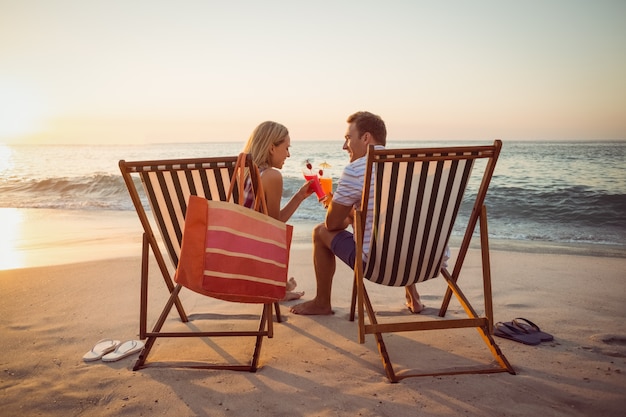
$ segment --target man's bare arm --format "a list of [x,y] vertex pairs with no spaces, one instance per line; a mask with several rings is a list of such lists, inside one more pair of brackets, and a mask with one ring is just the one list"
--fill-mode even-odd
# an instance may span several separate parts
[[354,208],[351,206],[347,206],[331,201],[327,211],[325,223],[327,229],[331,231],[336,230],[342,230],[353,223]]

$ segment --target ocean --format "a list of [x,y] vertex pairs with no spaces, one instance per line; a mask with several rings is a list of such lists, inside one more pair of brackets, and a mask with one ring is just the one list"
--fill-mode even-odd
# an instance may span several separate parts
[[[496,239],[554,243],[575,243],[626,246],[626,142],[505,142],[486,201],[488,209],[490,237]],[[122,212],[134,211],[118,167],[118,160],[142,160],[237,155],[243,146],[243,142],[135,145],[69,146],[0,145],[0,208],[48,209],[81,212],[97,211]],[[302,170],[308,160],[317,168],[323,163],[330,165],[325,171],[336,180],[348,160],[346,152],[341,149],[343,141],[293,141],[290,155],[283,169],[285,202],[303,183]],[[308,198],[289,221],[301,229],[322,221],[326,212],[314,198]],[[438,146],[445,143],[433,142],[389,141],[388,147]],[[448,142],[444,145],[463,145],[475,142]],[[459,225],[453,232],[453,236],[461,234]]]

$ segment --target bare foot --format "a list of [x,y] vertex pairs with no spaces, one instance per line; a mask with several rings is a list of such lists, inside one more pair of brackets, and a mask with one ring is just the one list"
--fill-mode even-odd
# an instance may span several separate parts
[[290,311],[295,314],[306,315],[329,315],[334,314],[330,305],[319,305],[315,298],[314,299],[291,307]]
[[421,302],[418,294],[416,290],[414,285],[406,287],[406,302],[405,304],[408,308],[413,314],[417,314],[424,310],[425,306]]
[[288,292],[292,291],[297,287],[297,283],[294,278],[295,277],[290,277],[286,284],[286,291]]
[[304,292],[301,292],[287,291],[284,298],[280,301],[291,301],[299,299],[304,295]]

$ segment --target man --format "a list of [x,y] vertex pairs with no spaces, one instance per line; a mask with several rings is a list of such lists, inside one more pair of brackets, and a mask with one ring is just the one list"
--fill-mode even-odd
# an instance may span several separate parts
[[[306,315],[326,315],[333,314],[331,303],[332,282],[336,267],[336,256],[349,266],[354,269],[356,246],[353,234],[344,229],[353,224],[355,208],[360,208],[364,181],[368,146],[373,145],[377,148],[384,148],[386,141],[386,129],[384,121],[378,116],[369,112],[357,112],[347,118],[348,126],[343,147],[349,154],[350,162],[344,170],[340,178],[335,192],[331,197],[326,216],[325,222],[316,226],[313,232],[313,253],[317,290],[316,297],[309,301],[293,306],[290,312]],[[368,255],[371,235],[374,199],[371,192],[368,205],[363,246],[364,257]],[[424,309],[414,285],[406,288],[407,305],[412,312],[417,313]]]

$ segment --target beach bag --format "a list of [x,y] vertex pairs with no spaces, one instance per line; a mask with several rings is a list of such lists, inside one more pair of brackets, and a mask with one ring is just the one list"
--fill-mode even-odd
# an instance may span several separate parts
[[[226,201],[215,201],[196,196],[189,196],[181,247],[181,252],[175,278],[176,282],[196,292],[222,300],[249,303],[271,303],[281,300],[285,295],[291,242],[293,227],[268,216],[258,168],[242,153],[238,159]],[[247,175],[252,183],[254,195],[254,209],[244,207],[244,186]],[[234,186],[238,187],[239,203],[230,202]]]

